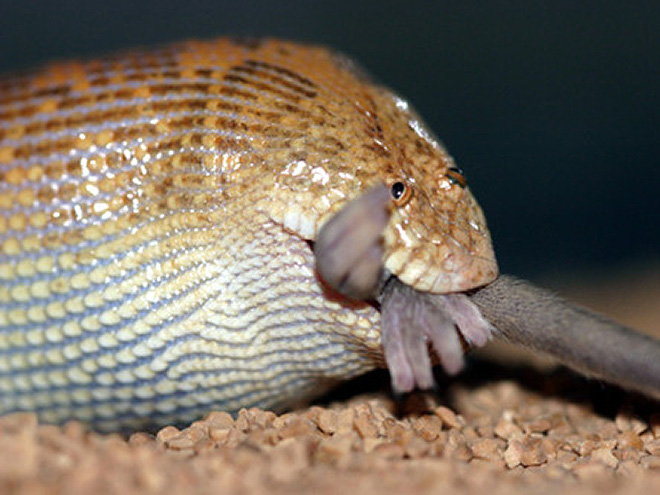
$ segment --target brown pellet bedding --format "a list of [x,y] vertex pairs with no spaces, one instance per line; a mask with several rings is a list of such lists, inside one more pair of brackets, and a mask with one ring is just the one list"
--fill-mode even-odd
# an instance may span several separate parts
[[33,415],[13,415],[0,420],[0,493],[265,493],[336,493],[344,489],[361,493],[386,492],[437,493],[470,493],[485,489],[490,493],[548,493],[559,489],[566,493],[587,493],[607,487],[608,493],[658,493],[660,489],[660,414],[641,417],[623,411],[610,419],[594,413],[589,407],[528,391],[515,382],[503,381],[472,389],[462,386],[453,387],[459,413],[427,397],[427,411],[396,418],[392,401],[383,396],[360,397],[345,403],[279,415],[258,409],[242,410],[237,418],[218,411],[182,430],[169,425],[154,436],[136,432],[128,438],[86,432],[78,422],[59,427],[38,425]]

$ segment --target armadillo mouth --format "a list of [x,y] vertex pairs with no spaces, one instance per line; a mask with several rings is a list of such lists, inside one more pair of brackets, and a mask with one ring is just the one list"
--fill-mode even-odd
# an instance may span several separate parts
[[391,276],[383,284],[379,297],[381,309],[381,340],[387,366],[390,372],[393,390],[397,393],[406,393],[416,388],[428,389],[433,387],[432,360],[429,354],[429,343],[447,374],[455,374],[463,368],[463,341],[470,346],[483,346],[492,335],[492,327],[483,316],[475,304],[463,293],[433,294],[418,291],[403,283],[397,277]]
[[477,288],[493,281],[498,276],[498,267],[491,243],[489,238],[481,238],[469,250],[459,244],[448,242],[444,244],[431,247],[421,246],[405,249],[394,249],[386,258],[384,264],[385,268],[398,277],[401,282],[419,291],[437,294],[460,292]]

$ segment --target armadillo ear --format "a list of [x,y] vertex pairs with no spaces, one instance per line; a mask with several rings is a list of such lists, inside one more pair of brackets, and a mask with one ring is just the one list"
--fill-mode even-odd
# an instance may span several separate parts
[[387,188],[383,185],[379,185],[351,201],[325,223],[320,230],[314,246],[317,270],[320,276],[332,289],[349,298],[359,300],[373,299],[378,289],[383,269],[383,232],[389,220],[388,206],[390,197]]

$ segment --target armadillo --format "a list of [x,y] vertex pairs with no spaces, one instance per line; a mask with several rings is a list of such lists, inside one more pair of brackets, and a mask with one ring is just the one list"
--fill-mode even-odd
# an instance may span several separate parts
[[[214,408],[233,411],[250,406],[282,408],[318,394],[334,384],[383,365],[391,369],[395,391],[431,386],[429,343],[435,348],[434,357],[452,374],[460,369],[463,345],[483,345],[501,321],[487,311],[507,302],[468,292],[488,289],[499,274],[486,221],[459,168],[406,100],[375,82],[351,59],[325,48],[274,40],[225,39],[192,41],[80,62],[60,62],[0,80],[0,412],[33,411],[46,423],[77,419],[101,429],[135,428],[191,420]],[[335,224],[341,231],[320,253],[314,251],[319,232]],[[405,315],[419,315],[423,331],[406,333]]]

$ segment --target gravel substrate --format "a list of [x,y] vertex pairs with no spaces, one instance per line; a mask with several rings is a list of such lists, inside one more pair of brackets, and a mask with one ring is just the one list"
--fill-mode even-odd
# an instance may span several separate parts
[[456,386],[455,400],[463,414],[427,399],[427,411],[396,419],[393,403],[384,397],[361,397],[339,405],[309,408],[300,412],[279,415],[258,409],[242,410],[236,419],[217,411],[183,430],[168,425],[154,436],[136,432],[128,438],[86,432],[80,423],[71,423],[61,427],[38,425],[34,415],[25,414],[0,419],[0,493],[40,494],[45,493],[142,493],[304,493],[337,493],[344,489],[356,493],[432,493],[445,492],[458,493],[540,493],[589,493],[606,489],[608,493],[660,493],[660,414],[640,418],[623,411],[610,420],[595,414],[587,407],[525,391],[516,383],[505,381],[470,390]]

